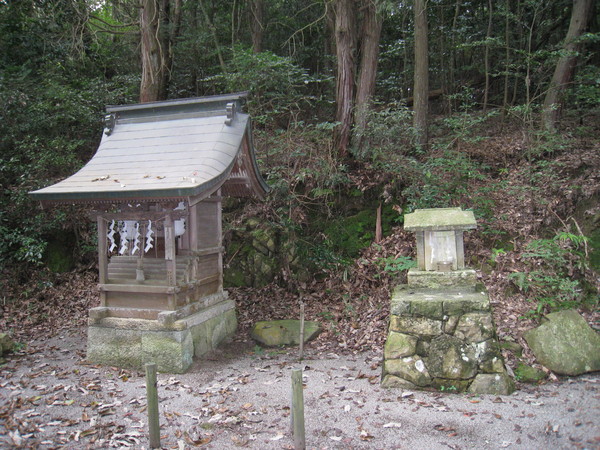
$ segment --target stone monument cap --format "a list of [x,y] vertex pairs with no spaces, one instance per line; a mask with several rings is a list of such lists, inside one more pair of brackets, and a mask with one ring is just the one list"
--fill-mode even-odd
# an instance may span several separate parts
[[477,225],[474,215],[472,211],[464,211],[460,208],[432,208],[428,209],[418,209],[404,216],[404,228],[409,231],[432,231],[455,230],[464,230],[475,229]]

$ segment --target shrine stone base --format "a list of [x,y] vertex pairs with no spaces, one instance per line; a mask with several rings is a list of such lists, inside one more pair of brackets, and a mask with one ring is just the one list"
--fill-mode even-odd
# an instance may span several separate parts
[[[515,390],[513,379],[507,374],[497,340],[488,296],[483,285],[456,285],[437,289],[423,288],[420,281],[415,285],[399,285],[392,294],[389,331],[384,349],[384,360],[382,378],[382,386],[391,388],[396,387],[411,389],[435,389],[453,392],[470,392],[484,394],[507,395]],[[434,279],[441,279],[442,275],[434,274]],[[455,279],[463,279],[458,274]]]
[[221,293],[222,299],[208,307],[185,317],[179,317],[175,312],[167,311],[160,313],[158,320],[151,320],[106,316],[105,308],[93,308],[90,312],[88,327],[87,358],[88,362],[134,369],[143,369],[144,363],[155,362],[159,371],[169,373],[183,373],[191,366],[194,357],[199,357],[214,349],[224,340],[234,335],[237,325],[234,301],[227,299],[226,293]]

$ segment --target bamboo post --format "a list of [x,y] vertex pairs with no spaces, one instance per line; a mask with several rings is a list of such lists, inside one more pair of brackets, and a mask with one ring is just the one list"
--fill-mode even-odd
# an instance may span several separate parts
[[147,405],[148,415],[149,437],[149,447],[152,449],[161,447],[160,442],[160,434],[159,413],[157,387],[157,368],[156,363],[148,363],[145,365],[146,373]]
[[292,373],[291,377],[292,381],[292,412],[291,416],[293,437],[294,441],[294,450],[305,450],[305,434],[304,411],[303,389],[302,378],[302,369],[298,368],[299,369],[292,369]]
[[300,347],[299,348],[299,360],[303,360],[304,342],[304,336],[305,332],[304,327],[305,312],[304,307],[304,302],[300,302],[300,318],[299,343]]

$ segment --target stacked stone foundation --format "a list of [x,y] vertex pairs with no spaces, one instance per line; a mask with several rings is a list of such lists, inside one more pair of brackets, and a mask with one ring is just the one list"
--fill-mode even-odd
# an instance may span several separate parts
[[155,362],[159,371],[167,373],[183,373],[192,365],[194,357],[199,357],[214,349],[224,340],[234,335],[237,327],[237,321],[234,302],[227,299],[226,293],[215,295],[214,304],[199,311],[191,311],[189,315],[181,317],[175,312],[166,311],[159,314],[158,320],[151,320],[106,316],[106,308],[95,308],[91,310],[88,326],[87,360],[94,363],[141,370],[147,362]]
[[[434,389],[452,392],[467,392],[506,395],[514,392],[514,382],[506,371],[496,335],[489,298],[482,284],[456,285],[441,283],[439,289],[431,286],[451,278],[445,273],[430,272],[432,284],[424,283],[428,274],[417,273],[413,276],[409,278],[409,284],[397,286],[392,295],[389,331],[385,345],[382,383],[383,387],[396,387],[412,389]],[[418,281],[414,286],[410,284],[411,278]],[[463,281],[465,277],[452,277]]]

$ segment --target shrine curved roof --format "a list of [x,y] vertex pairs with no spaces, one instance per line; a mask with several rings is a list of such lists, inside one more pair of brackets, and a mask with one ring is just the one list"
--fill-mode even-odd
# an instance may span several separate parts
[[42,201],[75,202],[88,202],[130,200],[150,201],[159,198],[205,197],[222,187],[225,195],[263,197],[269,189],[259,173],[252,144],[250,116],[239,112],[245,94],[237,94],[131,105],[107,107],[106,127],[97,151],[91,160],[75,174],[55,184],[29,193],[33,198]]

